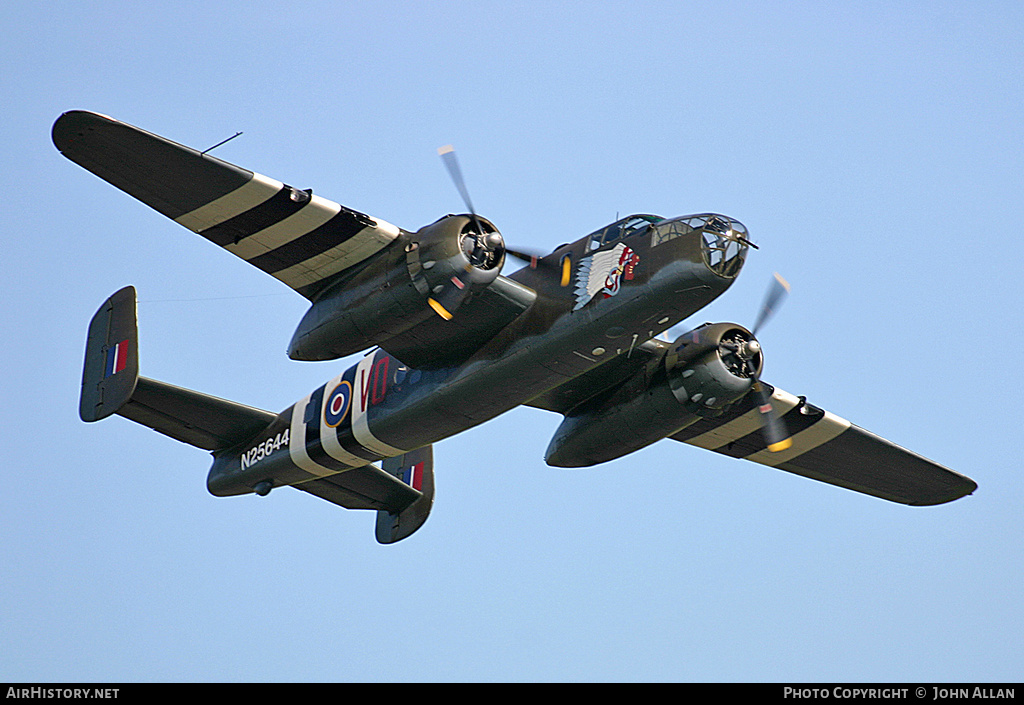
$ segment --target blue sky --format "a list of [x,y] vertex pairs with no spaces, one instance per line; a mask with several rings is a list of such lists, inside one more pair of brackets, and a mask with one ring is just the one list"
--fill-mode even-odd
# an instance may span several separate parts
[[[4,487],[0,497],[0,679],[19,681],[400,681],[405,680],[1020,681],[1024,526],[1020,464],[1022,296],[1018,226],[1023,220],[1024,7],[1012,2],[710,3],[148,3],[4,4],[0,147],[5,249],[2,286]],[[284,286],[131,199],[60,156],[49,141],[50,125],[68,108],[98,111],[201,149],[241,131],[217,156],[412,230],[462,206],[435,149],[454,142],[476,206],[516,247],[549,249],[633,211],[673,215],[717,210],[743,221],[759,245],[733,289],[691,321],[752,321],[774,270],[794,286],[786,305],[762,333],[768,381],[977,480],[976,495],[932,509],[897,505],[668,441],[595,469],[549,469],[541,458],[559,417],[534,409],[517,410],[435,446],[438,492],[432,517],[417,535],[392,547],[374,542],[372,514],[346,511],[296,491],[223,499],[204,489],[210,456],[119,418],[87,426],[76,415],[88,319],[110,293],[130,283],[139,289],[142,374],[270,410],[281,410],[352,363],[296,363],[284,351],[305,302]]]

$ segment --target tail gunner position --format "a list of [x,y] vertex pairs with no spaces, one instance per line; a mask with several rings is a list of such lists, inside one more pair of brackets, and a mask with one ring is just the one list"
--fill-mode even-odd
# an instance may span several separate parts
[[[410,231],[96,113],[71,111],[53,125],[53,142],[65,156],[177,222],[283,282],[311,302],[288,347],[295,360],[332,360],[369,349],[364,358],[280,413],[264,411],[139,376],[135,289],[127,286],[105,301],[89,327],[80,409],[82,420],[95,421],[115,413],[213,453],[207,488],[217,496],[268,492],[287,484],[348,508],[377,510],[376,539],[387,544],[411,535],[428,518],[434,491],[432,444],[524,404],[563,415],[546,453],[548,465],[583,467],[618,458],[666,437],[903,504],[928,505],[952,501],[975,490],[975,482],[760,380],[764,358],[756,335],[789,288],[779,276],[773,281],[758,321],[751,329],[732,323],[705,324],[669,343],[654,337],[703,308],[726,290],[740,272],[751,243],[744,225],[724,215],[704,214],[667,219],[651,215],[631,215],[542,257],[511,250],[492,223],[476,214],[451,147],[440,152],[469,211]],[[530,264],[506,276],[501,273],[509,255]]]

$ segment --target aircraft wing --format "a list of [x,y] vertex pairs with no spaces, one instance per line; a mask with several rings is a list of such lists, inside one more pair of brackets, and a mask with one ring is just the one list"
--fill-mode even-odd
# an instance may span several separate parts
[[916,506],[933,505],[951,501],[972,493],[978,487],[973,480],[895,444],[780,389],[772,389],[772,402],[777,414],[781,414],[792,439],[792,447],[779,452],[768,451],[761,427],[756,397],[752,394],[735,405],[721,417],[701,420],[669,438],[727,455],[751,461],[891,501]]
[[273,179],[242,168],[103,115],[84,111],[69,111],[58,118],[52,129],[53,142],[64,156],[175,221],[271,275],[311,300],[322,287],[325,280],[375,254],[400,235],[398,227]]
[[[911,505],[943,504],[971,493],[978,487],[971,479],[893,443],[780,389],[766,385],[771,393],[774,410],[782,416],[793,442],[789,449],[778,452],[767,451],[756,395],[750,393],[717,418],[700,420],[668,438],[726,455],[747,460],[895,502]],[[531,401],[528,405],[565,414],[640,374],[653,375],[670,344],[664,341],[653,339]]]

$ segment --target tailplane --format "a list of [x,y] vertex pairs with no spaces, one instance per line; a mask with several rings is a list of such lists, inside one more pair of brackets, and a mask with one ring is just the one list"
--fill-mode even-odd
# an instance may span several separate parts
[[135,288],[129,285],[115,293],[100,307],[89,325],[80,403],[80,417],[87,422],[98,421],[115,413],[182,442],[210,451],[227,449],[255,436],[277,419],[276,414],[147,378],[139,376],[139,355]]
[[[371,464],[298,481],[294,477],[279,483],[273,468],[292,474],[299,469],[293,464],[288,439],[293,426],[293,406],[280,415],[140,376],[135,288],[128,286],[112,295],[100,308],[89,327],[79,414],[84,421],[92,422],[117,414],[177,440],[213,452],[216,459],[207,485],[214,494],[265,494],[278,484],[288,484],[345,508],[377,510],[376,539],[383,544],[395,543],[411,535],[427,520],[434,498],[433,454],[430,445],[382,461],[381,467]],[[267,458],[276,450],[279,461],[241,464],[241,453],[248,457],[258,449],[262,460],[265,447]],[[210,481],[228,478],[226,486],[215,491]]]

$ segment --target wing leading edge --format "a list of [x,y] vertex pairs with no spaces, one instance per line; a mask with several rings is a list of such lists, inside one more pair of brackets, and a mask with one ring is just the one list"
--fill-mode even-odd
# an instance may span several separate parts
[[239,167],[109,117],[85,111],[69,111],[56,120],[52,133],[54,144],[64,156],[165,215],[285,283],[310,300],[330,277],[368,258],[396,239],[401,231],[397,227],[276,180]]
[[779,389],[772,389],[772,403],[782,416],[794,442],[789,449],[774,453],[767,450],[755,398],[751,396],[737,404],[722,417],[701,420],[669,438],[734,457],[744,459],[898,503],[916,506],[925,506],[949,502],[972,493],[978,486],[973,480],[893,443],[850,422]]

